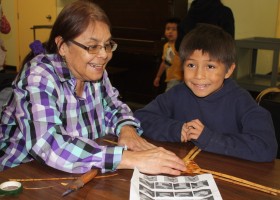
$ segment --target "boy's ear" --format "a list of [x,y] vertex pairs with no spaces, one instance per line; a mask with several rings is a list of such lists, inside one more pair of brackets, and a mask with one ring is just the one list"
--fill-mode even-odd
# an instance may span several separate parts
[[226,73],[225,75],[225,79],[229,78],[233,73],[236,66],[234,62],[229,68]]

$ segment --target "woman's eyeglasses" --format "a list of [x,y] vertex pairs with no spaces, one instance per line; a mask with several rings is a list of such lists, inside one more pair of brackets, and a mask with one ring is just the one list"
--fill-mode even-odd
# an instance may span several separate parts
[[115,43],[115,42],[111,40],[109,43],[104,45],[105,46],[99,45],[86,46],[73,40],[71,40],[69,41],[76,45],[86,50],[90,54],[95,54],[99,53],[102,48],[104,48],[107,53],[110,53],[116,50],[117,48],[117,43]]

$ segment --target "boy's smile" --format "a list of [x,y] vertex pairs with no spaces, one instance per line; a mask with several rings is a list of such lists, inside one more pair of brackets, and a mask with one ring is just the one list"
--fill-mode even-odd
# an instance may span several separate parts
[[223,84],[224,80],[230,77],[234,70],[235,66],[233,63],[228,70],[224,64],[216,60],[212,60],[206,52],[203,55],[202,50],[195,50],[188,60],[186,60],[184,64],[184,80],[185,84],[189,87],[196,96],[201,97],[205,97],[213,93],[221,88]]

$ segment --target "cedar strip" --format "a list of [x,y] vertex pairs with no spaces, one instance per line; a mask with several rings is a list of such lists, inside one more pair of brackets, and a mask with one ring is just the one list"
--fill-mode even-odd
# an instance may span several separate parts
[[232,183],[246,187],[260,191],[277,196],[277,193],[274,192],[269,190],[257,187],[250,185],[240,182],[237,181],[237,182],[233,180],[222,177],[215,175],[213,175],[214,178],[226,181]]
[[96,176],[95,179],[104,178],[115,176],[119,175],[116,173],[114,174],[104,175],[100,176]]
[[185,157],[186,158],[182,158],[184,159],[182,160],[186,162],[188,159],[189,161],[189,159],[192,155],[193,153],[194,155],[195,151],[197,151],[199,148],[196,146],[194,146]]
[[252,182],[248,181],[244,179],[239,178],[234,176],[229,175],[218,172],[213,171],[204,169],[201,169],[201,172],[208,173],[221,177],[232,180],[233,182],[234,180],[236,184],[238,184],[237,182],[245,184],[256,187],[266,190],[268,190],[275,193],[279,193],[280,195],[280,190],[272,188],[265,186]]
[[[73,180],[79,178],[77,177],[67,177],[63,178],[46,178],[30,179],[8,179],[11,181],[26,182],[44,181],[50,181],[65,180]],[[94,177],[97,179],[101,178],[105,178],[115,176],[119,174],[116,173],[114,174],[112,174],[100,176],[99,176]]]
[[191,156],[189,159],[191,160],[195,160],[193,159],[200,153],[201,149],[199,149],[192,155]]
[[105,139],[103,139],[103,141],[113,144],[118,145],[118,143],[117,142]]
[[47,186],[45,187],[36,187],[32,188],[28,187],[23,187],[24,189],[31,190],[35,190],[46,189],[56,187],[54,186]]
[[64,180],[71,180],[79,178],[77,177],[68,177],[64,178],[46,178],[30,179],[8,179],[11,181],[26,182],[45,181],[49,181]]

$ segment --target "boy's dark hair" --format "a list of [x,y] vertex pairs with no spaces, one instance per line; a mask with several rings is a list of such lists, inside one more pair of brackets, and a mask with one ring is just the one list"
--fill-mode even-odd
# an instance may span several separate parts
[[236,55],[235,42],[231,35],[229,34],[221,28],[217,26],[208,24],[199,24],[196,28],[189,32],[184,38],[182,42],[179,50],[180,58],[183,63],[190,57],[195,50],[202,50],[202,53],[208,53],[210,58],[218,61],[223,63],[228,69],[235,61]]
[[168,18],[165,22],[165,25],[169,23],[177,23],[175,24],[179,25],[181,20],[179,18],[173,17],[172,18]]

